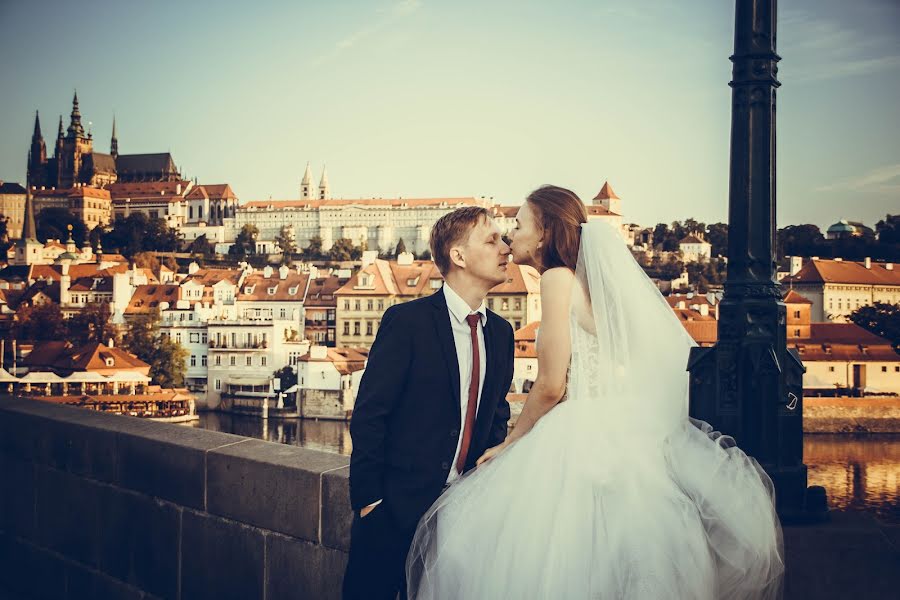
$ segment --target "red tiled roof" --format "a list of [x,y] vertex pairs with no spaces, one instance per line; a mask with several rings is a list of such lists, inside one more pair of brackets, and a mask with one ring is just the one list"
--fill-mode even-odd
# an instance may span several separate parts
[[536,341],[537,336],[540,325],[540,321],[534,321],[515,331],[514,338],[517,342],[522,341]]
[[342,280],[335,275],[326,277],[321,277],[315,278],[310,281],[305,303],[306,307],[336,307],[337,301],[334,295],[336,291],[342,287],[348,280]]
[[293,270],[287,273],[286,279],[280,279],[277,268],[271,277],[266,278],[263,274],[258,272],[248,275],[244,280],[236,298],[242,301],[303,301],[309,275],[308,273],[298,273]]
[[609,210],[605,207],[601,205],[586,205],[587,216],[622,216],[614,212]]
[[112,198],[126,198],[155,197],[176,195],[179,183],[181,186],[181,192],[183,195],[190,185],[190,181],[168,181],[166,182],[146,182],[124,183],[114,183],[108,186]]
[[783,301],[787,304],[812,304],[812,301],[811,301],[794,290],[792,288],[784,297]]
[[[900,286],[900,268],[892,263],[885,263],[871,262],[871,268],[867,269],[864,262],[848,261],[825,259],[811,259],[795,275],[783,277],[781,283],[838,283]],[[886,268],[890,264],[892,269]]]
[[221,281],[225,280],[236,285],[240,279],[242,273],[240,269],[229,269],[208,268],[201,269],[190,275],[186,278],[184,282],[191,281],[207,286],[211,286]]
[[619,199],[611,187],[608,182],[605,182],[602,187],[598,193],[593,200],[614,199]]
[[718,323],[715,319],[709,320],[700,319],[702,320],[680,320],[685,329],[698,345],[705,346],[713,345],[717,340],[717,329]]
[[693,244],[704,243],[708,244],[709,243],[693,234],[690,234],[685,237],[679,241],[679,244]]
[[186,199],[200,199],[204,198],[221,199],[237,199],[229,184],[205,184],[196,186],[187,194]]
[[174,306],[180,298],[180,293],[179,286],[174,284],[146,284],[148,285],[137,285],[128,305],[125,310],[125,314],[133,315],[136,314],[147,314],[154,310],[159,308],[160,302],[168,302],[170,307]]

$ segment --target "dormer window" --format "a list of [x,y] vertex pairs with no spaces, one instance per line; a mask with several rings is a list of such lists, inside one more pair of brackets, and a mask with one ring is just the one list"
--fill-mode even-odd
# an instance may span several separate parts
[[298,286],[294,286],[294,287],[289,288],[288,293],[292,296],[296,295],[296,294],[298,290]]
[[430,280],[430,285],[431,289],[438,289],[440,288],[442,284],[442,280],[437,278],[434,278]]
[[419,280],[418,276],[414,278],[408,278],[407,281],[407,286],[411,287],[416,286]]
[[247,285],[249,286],[245,286],[244,291],[245,294],[249,295],[253,294],[253,291],[255,287],[254,285]]
[[115,361],[112,357],[108,357],[105,359],[105,363],[107,367],[114,367],[115,365]]
[[275,295],[275,294],[277,290],[277,286],[273,286],[268,288],[268,294],[271,295]]

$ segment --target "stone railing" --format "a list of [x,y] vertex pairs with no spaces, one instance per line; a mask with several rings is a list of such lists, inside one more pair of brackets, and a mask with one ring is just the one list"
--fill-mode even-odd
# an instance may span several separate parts
[[238,599],[339,598],[351,523],[348,495],[348,459],[342,456],[226,434],[0,396],[0,596],[58,599],[109,598]]

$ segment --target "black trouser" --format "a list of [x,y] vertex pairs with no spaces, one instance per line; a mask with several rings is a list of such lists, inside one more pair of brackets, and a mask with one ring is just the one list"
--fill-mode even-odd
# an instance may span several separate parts
[[355,514],[351,530],[351,545],[347,567],[343,583],[343,600],[394,600],[399,592],[401,600],[405,600],[406,596],[405,563],[415,530],[405,531],[399,528],[382,502],[363,518]]

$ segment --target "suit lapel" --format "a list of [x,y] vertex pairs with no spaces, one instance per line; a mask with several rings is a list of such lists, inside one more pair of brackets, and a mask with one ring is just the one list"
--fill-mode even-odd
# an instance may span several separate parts
[[442,289],[432,295],[433,301],[433,320],[439,344],[444,356],[444,361],[451,386],[451,398],[455,407],[454,413],[459,418],[460,385],[458,359],[445,296]]

